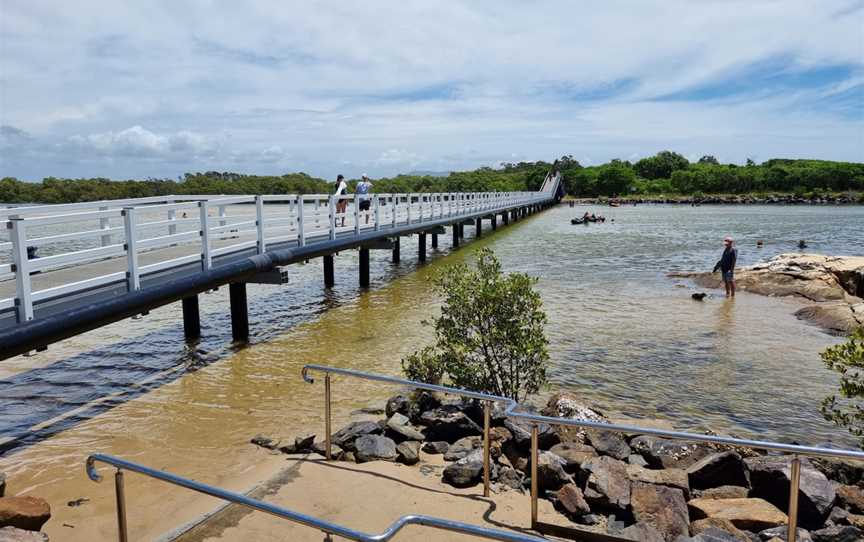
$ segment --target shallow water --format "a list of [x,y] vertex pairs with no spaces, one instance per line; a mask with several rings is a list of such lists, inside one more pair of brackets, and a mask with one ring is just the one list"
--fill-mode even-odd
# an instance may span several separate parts
[[[680,429],[710,428],[720,433],[814,444],[853,445],[852,439],[819,417],[820,399],[834,391],[838,380],[822,366],[817,353],[839,340],[793,317],[802,302],[743,294],[729,302],[717,292],[701,303],[690,300],[691,284],[665,276],[672,271],[710,269],[719,255],[724,234],[738,238],[742,265],[793,250],[798,239],[807,239],[812,253],[864,255],[864,207],[684,207],[650,206],[594,209],[616,220],[602,225],[570,226],[569,218],[585,211],[561,206],[500,230],[449,255],[449,235],[440,236],[441,247],[427,265],[417,266],[413,241],[403,240],[401,265],[391,265],[388,252],[372,252],[372,288],[365,293],[357,289],[357,252],[344,252],[336,258],[337,287],[327,292],[322,286],[320,260],[292,267],[290,286],[249,285],[252,345],[238,349],[231,348],[226,288],[201,297],[203,341],[194,349],[183,346],[179,305],[156,310],[141,320],[127,320],[64,342],[34,357],[22,357],[0,363],[0,435],[23,444],[0,454],[0,471],[6,472],[18,492],[30,491],[61,502],[96,492],[83,475],[83,457],[93,450],[114,454],[211,482],[227,484],[259,460],[247,440],[258,432],[282,437],[321,424],[322,386],[302,383],[300,369],[304,363],[320,363],[398,375],[400,358],[431,339],[421,321],[435,312],[436,300],[426,280],[436,268],[468,258],[478,246],[492,246],[507,269],[536,275],[549,319],[551,389],[567,388],[607,411],[633,416],[669,418]],[[395,390],[376,383],[335,379],[334,416],[341,422],[356,408],[381,401]],[[62,516],[72,522],[103,513],[110,520],[110,498],[79,509],[62,509]],[[140,496],[151,515],[172,512],[177,500]],[[146,515],[133,520],[140,529],[147,525]],[[97,491],[110,497],[108,486]]]

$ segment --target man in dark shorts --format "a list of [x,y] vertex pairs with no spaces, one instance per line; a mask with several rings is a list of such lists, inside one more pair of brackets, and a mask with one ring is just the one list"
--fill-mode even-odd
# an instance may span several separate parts
[[727,297],[735,297],[734,269],[736,264],[738,255],[737,250],[734,246],[734,240],[727,236],[724,240],[724,251],[720,259],[714,267],[713,272],[717,272],[718,268],[722,272],[722,276],[725,287]]

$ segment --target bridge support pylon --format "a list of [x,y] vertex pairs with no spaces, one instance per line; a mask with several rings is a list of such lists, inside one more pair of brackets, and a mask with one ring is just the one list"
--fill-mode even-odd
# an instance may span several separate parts
[[452,224],[452,248],[458,248],[460,241],[460,232],[461,224]]
[[434,250],[438,248],[438,235],[437,233],[433,233],[432,235],[431,233],[431,246]]
[[482,235],[482,219],[483,218],[479,217],[476,219],[475,230],[476,230],[475,235],[476,238],[480,238]]
[[247,300],[246,283],[242,282],[238,282],[229,284],[229,291],[231,318],[232,337],[235,342],[248,342],[249,336],[249,325]]
[[184,328],[184,336],[186,340],[191,342],[199,340],[201,336],[199,303],[197,294],[182,299],[183,320]]
[[421,262],[426,261],[426,233],[418,233],[418,260]]
[[370,283],[370,270],[369,249],[362,246],[359,250],[359,284],[361,288],[368,288]]
[[400,245],[400,237],[396,237],[392,250],[392,263],[396,264],[400,263],[401,256]]
[[334,261],[334,256],[332,254],[323,256],[323,263],[324,281],[325,287],[333,287],[335,284]]

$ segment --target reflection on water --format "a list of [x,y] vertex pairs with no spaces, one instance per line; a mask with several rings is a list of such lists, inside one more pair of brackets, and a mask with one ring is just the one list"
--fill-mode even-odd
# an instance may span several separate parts
[[[84,480],[83,457],[92,450],[111,453],[208,482],[236,486],[238,477],[270,460],[247,443],[257,433],[287,437],[304,428],[321,426],[322,389],[302,382],[299,371],[304,363],[321,363],[392,374],[399,373],[399,359],[432,338],[420,322],[434,312],[436,301],[426,281],[433,270],[468,257],[477,246],[492,246],[507,269],[536,274],[549,318],[552,388],[568,388],[603,409],[633,416],[670,418],[680,429],[712,428],[717,432],[814,444],[852,445],[853,441],[818,416],[818,402],[838,384],[817,358],[819,351],[839,340],[793,318],[799,301],[742,294],[729,301],[717,290],[703,302],[692,301],[690,285],[665,277],[672,270],[711,269],[721,250],[720,241],[728,233],[739,239],[740,259],[745,265],[793,248],[798,239],[807,238],[811,251],[833,254],[864,254],[860,230],[864,208],[746,207],[684,208],[649,206],[602,210],[616,221],[601,225],[571,226],[568,218],[585,210],[563,207],[537,215],[419,268],[413,263],[414,245],[403,239],[403,264],[393,267],[386,252],[372,252],[372,288],[362,294],[357,288],[357,254],[351,250],[336,257],[337,288],[323,290],[319,260],[291,267],[291,284],[286,287],[249,285],[252,346],[232,349],[226,289],[201,297],[203,341],[192,350],[183,346],[179,304],[154,311],[146,318],[119,323],[64,342],[35,357],[10,360],[0,367],[0,436],[31,435],[27,444],[0,455],[0,471],[6,471],[16,491],[33,491],[61,504],[84,495],[94,497],[88,507],[55,509],[60,520],[49,524],[61,540],[109,538],[112,512],[109,489]],[[153,518],[187,519],[192,512],[176,505],[180,494],[136,478],[135,500],[142,511],[130,520],[138,533],[159,532]],[[394,390],[372,382],[334,380],[334,412],[339,424],[357,407],[379,402]],[[56,526],[65,521],[77,525],[74,533]],[[448,236],[442,236],[441,253],[449,251]],[[765,248],[756,250],[755,240],[764,240]]]

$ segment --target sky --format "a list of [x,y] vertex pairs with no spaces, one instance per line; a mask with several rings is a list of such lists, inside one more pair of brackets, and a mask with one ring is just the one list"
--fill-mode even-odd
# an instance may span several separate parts
[[864,0],[518,1],[401,0],[392,2],[193,0],[119,2],[0,0],[0,175],[36,181],[44,177],[174,178],[186,172],[215,170],[262,174],[302,172],[331,179],[335,174],[385,176],[414,171],[450,171],[571,155],[586,166],[617,158],[632,160],[670,148],[693,160],[710,153],[725,162],[763,161],[775,157],[864,161]]

